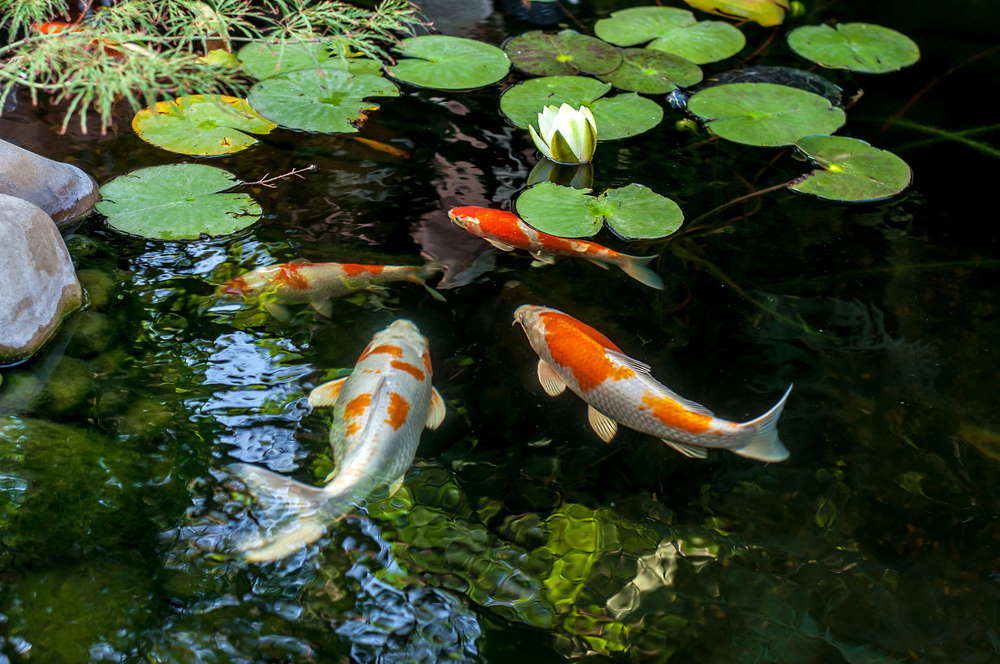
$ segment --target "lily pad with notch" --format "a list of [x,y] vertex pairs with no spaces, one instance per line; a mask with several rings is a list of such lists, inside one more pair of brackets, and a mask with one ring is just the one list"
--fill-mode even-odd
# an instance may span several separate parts
[[169,151],[193,156],[212,156],[239,152],[257,143],[257,139],[248,134],[267,134],[275,128],[276,124],[261,116],[243,99],[221,95],[189,95],[170,101],[157,102],[154,106],[138,111],[133,118],[132,127],[138,136],[147,142]]
[[820,168],[806,176],[799,183],[788,187],[792,190],[831,200],[856,202],[877,201],[896,195],[908,187],[912,180],[912,171],[906,162],[891,152],[874,147],[862,140],[846,137],[817,135],[803,138],[796,142],[795,146]]
[[601,40],[570,30],[565,30],[554,34],[537,30],[522,34],[509,40],[504,44],[503,49],[514,66],[527,74],[540,76],[563,75],[573,75],[581,72],[599,75],[614,71],[622,62],[622,55],[619,49]]
[[883,73],[895,71],[917,62],[920,57],[919,46],[908,37],[894,30],[879,25],[863,23],[843,23],[833,27],[827,25],[801,26],[787,35],[788,45],[799,55],[824,67],[845,69],[865,73]]
[[343,52],[343,46],[328,39],[313,41],[284,41],[272,43],[262,42],[251,42],[238,51],[237,56],[242,63],[244,70],[256,79],[260,80],[299,70],[325,68],[341,70],[354,74],[365,74],[378,75],[381,70],[381,63],[371,59],[346,56]]
[[739,52],[745,45],[745,37],[736,27],[721,21],[698,21],[690,11],[671,7],[636,7],[611,13],[609,18],[599,20],[595,25],[595,33],[602,39],[618,46],[633,46],[648,42],[648,48],[674,54],[697,64],[704,64],[725,59]]
[[254,224],[261,217],[261,208],[249,195],[241,193],[220,193],[242,183],[232,174],[220,168],[198,164],[171,164],[140,169],[118,177],[100,188],[101,200],[96,207],[97,211],[106,216],[109,226],[122,232],[149,238],[168,240],[196,240],[205,235],[214,236],[230,234]]
[[623,58],[621,66],[614,71],[600,76],[601,79],[620,89],[649,94],[664,94],[681,87],[686,87],[700,83],[703,75],[700,67],[679,56],[651,49],[628,48],[621,51]]
[[471,39],[441,35],[425,35],[404,39],[397,50],[404,56],[395,66],[388,68],[387,73],[398,80],[420,87],[447,90],[460,90],[478,88],[497,82],[506,76],[511,64],[503,50],[489,44]]

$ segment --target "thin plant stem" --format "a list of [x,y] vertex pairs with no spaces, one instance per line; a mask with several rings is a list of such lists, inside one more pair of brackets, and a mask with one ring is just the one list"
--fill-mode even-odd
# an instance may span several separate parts
[[921,132],[935,135],[939,137],[943,140],[949,140],[963,144],[991,157],[1000,158],[1000,150],[982,142],[973,140],[958,132],[953,132],[901,119],[894,122],[897,126]]
[[689,222],[689,227],[683,231],[670,237],[680,237],[709,227],[708,224],[699,225],[698,222],[710,217],[728,208],[748,200],[780,190],[799,183],[805,176],[799,176],[786,182],[752,192],[748,194],[735,198],[697,217]]
[[259,180],[247,182],[241,182],[240,184],[246,186],[260,185],[269,188],[277,188],[274,182],[291,177],[295,177],[303,180],[302,173],[318,170],[315,165],[311,164],[306,167],[298,169],[293,168],[292,170],[283,174],[275,176],[270,176],[266,174]]

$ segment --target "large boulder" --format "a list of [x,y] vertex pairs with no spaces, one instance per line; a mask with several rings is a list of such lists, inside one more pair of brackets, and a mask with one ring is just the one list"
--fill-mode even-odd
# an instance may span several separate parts
[[87,174],[73,165],[48,159],[0,139],[0,194],[5,194],[29,201],[45,211],[58,224],[73,222],[90,214],[99,198],[97,183]]
[[66,314],[78,308],[82,301],[82,291],[66,246],[55,223],[43,210],[22,199],[0,193],[0,311],[0,365],[13,363],[28,358],[48,340]]

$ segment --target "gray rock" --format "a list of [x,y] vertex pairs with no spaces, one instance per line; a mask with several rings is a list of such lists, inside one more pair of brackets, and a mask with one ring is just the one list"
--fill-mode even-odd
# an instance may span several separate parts
[[82,291],[67,249],[55,224],[45,212],[27,201],[0,193],[0,303],[0,365],[12,363],[28,358],[48,340],[66,314],[78,308],[82,301]]
[[48,159],[0,139],[0,193],[20,198],[35,204],[48,214],[58,224],[74,222],[90,214],[99,197],[97,184],[88,174],[73,165]]
[[481,27],[493,13],[493,7],[492,0],[417,0],[416,4],[419,6],[425,17],[431,21],[434,29],[442,34],[469,37]]

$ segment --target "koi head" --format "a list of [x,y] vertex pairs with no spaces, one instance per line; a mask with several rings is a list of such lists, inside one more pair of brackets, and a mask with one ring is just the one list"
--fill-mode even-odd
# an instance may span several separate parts
[[546,312],[556,311],[545,306],[529,305],[525,304],[518,307],[514,313],[514,324],[520,324],[528,338],[529,342],[533,348],[537,349],[545,346],[545,327],[541,315]]
[[250,271],[226,282],[217,289],[216,294],[220,297],[235,299],[240,298],[249,298],[260,294],[276,286],[276,279],[280,273],[279,268],[282,266],[270,266]]
[[427,352],[429,345],[427,338],[422,335],[418,327],[409,320],[398,319],[391,324],[374,335],[369,345],[370,349],[384,348],[389,349],[398,349],[400,353],[390,352],[398,359],[402,359],[407,357],[420,358]]
[[484,211],[489,210],[487,208],[472,206],[467,206],[463,207],[456,207],[449,210],[448,215],[451,221],[456,225],[466,230],[474,231],[479,225],[480,217]]

